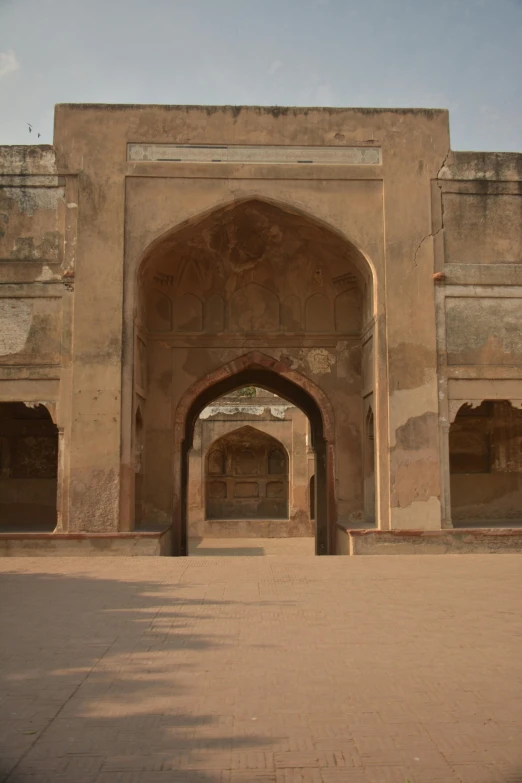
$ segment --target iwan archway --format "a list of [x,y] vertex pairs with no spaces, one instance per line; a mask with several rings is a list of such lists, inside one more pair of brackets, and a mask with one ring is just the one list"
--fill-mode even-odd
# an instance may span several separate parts
[[138,274],[135,319],[133,422],[140,421],[139,438],[134,433],[135,466],[139,473],[140,501],[136,516],[142,526],[173,524],[175,554],[186,554],[186,512],[187,452],[192,442],[194,422],[202,409],[218,397],[246,385],[255,385],[279,395],[303,410],[311,422],[317,463],[315,497],[318,554],[335,552],[335,523],[359,526],[365,521],[364,458],[365,410],[374,403],[373,377],[374,282],[369,263],[353,244],[320,222],[283,206],[254,198],[229,204],[158,238],[143,255]]

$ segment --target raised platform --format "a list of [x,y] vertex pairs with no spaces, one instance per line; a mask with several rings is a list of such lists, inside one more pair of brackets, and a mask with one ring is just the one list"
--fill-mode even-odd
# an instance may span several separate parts
[[522,528],[465,528],[433,531],[415,530],[396,530],[392,531],[370,530],[352,530],[337,526],[337,553],[341,555],[351,555],[464,554],[498,554],[522,552]]
[[[522,553],[522,529],[471,528],[434,531],[408,530],[385,531],[361,529],[347,529],[337,526],[337,555],[346,555],[479,554],[504,554]],[[39,556],[169,556],[171,552],[171,537],[169,528],[155,531],[139,531],[114,533],[0,532],[0,557]],[[210,538],[206,542],[216,541],[213,554],[228,554],[227,536]],[[254,546],[257,540],[251,535],[248,539]],[[290,546],[292,537],[287,538]]]
[[0,556],[88,556],[169,556],[171,549],[170,527],[155,531],[139,531],[115,533],[64,533],[42,532],[0,532]]

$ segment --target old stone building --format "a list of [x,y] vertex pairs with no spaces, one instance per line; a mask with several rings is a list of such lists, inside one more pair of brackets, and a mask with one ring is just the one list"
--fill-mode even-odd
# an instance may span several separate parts
[[[53,146],[0,147],[0,511],[2,551],[186,553],[188,529],[240,511],[227,506],[230,491],[248,512],[283,520],[292,528],[291,468],[284,448],[277,459],[268,419],[251,454],[251,472],[239,481],[236,457],[242,438],[212,422],[222,441],[215,455],[205,453],[204,427],[194,435],[197,418],[219,398],[249,384],[280,396],[307,417],[314,482],[306,497],[313,496],[316,552],[324,554],[387,550],[416,551],[424,540],[448,548],[463,544],[460,528],[489,531],[487,541],[507,541],[506,532],[522,522],[522,343],[520,338],[522,277],[522,154],[454,152],[450,149],[448,113],[441,110],[308,109],[304,108],[57,105]],[[469,532],[465,541],[483,542],[485,536]],[[199,490],[191,478],[199,458]]]

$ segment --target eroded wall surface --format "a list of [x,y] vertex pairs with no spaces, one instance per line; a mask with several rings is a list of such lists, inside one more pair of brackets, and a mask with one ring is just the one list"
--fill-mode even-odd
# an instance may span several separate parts
[[[55,150],[49,146],[0,147],[0,402],[43,403],[63,434],[65,428],[70,435],[70,421],[61,397],[63,380],[69,364],[70,336],[70,317],[74,280],[74,240],[77,205],[74,197],[74,182],[58,175]],[[20,477],[4,487],[4,494],[21,507],[17,517],[30,527],[62,525],[62,506],[61,485],[57,494],[58,452],[56,443],[51,451],[54,467],[47,465],[45,479],[37,455],[38,449],[35,444],[33,477],[27,462],[24,481],[33,483],[25,492]],[[2,425],[11,431],[14,425],[3,418]],[[6,431],[0,433],[7,441],[13,435]]]
[[[520,502],[520,464],[506,455],[519,450],[518,416],[522,401],[522,154],[452,152],[439,175],[435,200],[439,208],[436,268],[445,277],[437,287],[437,314],[439,341],[439,374],[441,438],[441,456],[445,486],[443,516],[445,523],[482,520],[511,522],[522,521]],[[457,447],[465,451],[458,457],[455,451]]]

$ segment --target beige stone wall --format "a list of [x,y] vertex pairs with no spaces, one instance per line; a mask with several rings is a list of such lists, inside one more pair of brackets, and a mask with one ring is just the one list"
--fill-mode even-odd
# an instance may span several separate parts
[[[522,400],[519,302],[522,283],[520,185],[522,174],[521,155],[450,153],[447,112],[424,110],[393,110],[63,106],[57,106],[54,147],[1,148],[0,152],[0,400],[38,401],[47,405],[59,429],[58,523],[61,530],[123,531],[134,528],[137,451],[144,472],[140,483],[142,524],[169,524],[173,506],[173,418],[178,402],[192,385],[252,349],[289,364],[327,397],[335,414],[334,483],[330,495],[342,524],[360,525],[365,519],[365,421],[371,407],[375,423],[376,524],[382,529],[435,529],[451,523],[448,441],[450,424],[461,401]],[[233,247],[255,259],[258,272],[203,296],[192,279],[180,283],[180,236],[199,251],[221,252],[216,244],[197,244],[220,209],[231,215],[222,252],[234,263]],[[281,216],[275,232],[261,234],[268,256],[256,246],[256,232],[240,233],[240,207],[253,201]],[[278,247],[291,258],[296,235],[318,261],[295,261],[296,289],[283,292],[273,271]],[[352,334],[354,305],[334,298],[349,292],[351,273],[361,296],[361,327]],[[220,296],[235,327],[223,339]],[[159,279],[144,286],[144,273],[151,258]],[[328,259],[320,254],[324,238],[336,248]],[[262,329],[252,315],[259,305],[267,318]],[[135,434],[138,411],[143,424],[139,444]],[[221,147],[215,158],[208,159],[209,144]],[[188,326],[200,320],[201,332],[187,332]],[[199,302],[179,298],[193,291]],[[272,290],[274,298],[249,283]]]

